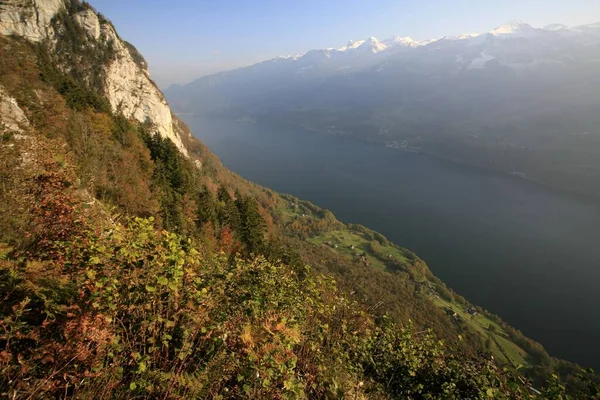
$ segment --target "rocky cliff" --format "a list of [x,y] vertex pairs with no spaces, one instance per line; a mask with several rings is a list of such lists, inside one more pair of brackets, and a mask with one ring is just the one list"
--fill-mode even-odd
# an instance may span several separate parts
[[52,36],[51,20],[59,11],[65,7],[64,0],[5,0],[0,3],[0,34],[5,35],[13,35],[23,37],[33,42],[39,42]]
[[30,125],[23,111],[19,106],[16,100],[8,94],[2,85],[0,85],[0,135],[11,133],[20,133]]
[[[145,62],[135,58],[137,51],[119,37],[111,23],[84,3],[72,0],[3,0],[0,4],[0,34],[19,36],[29,41],[43,45],[60,57],[60,52],[56,51],[59,40],[66,31],[55,23],[60,13],[68,14],[69,21],[73,21],[79,26],[75,27],[85,33],[86,39],[95,46],[110,47],[110,57],[101,65],[100,84],[95,89],[100,91],[108,100],[114,112],[121,112],[124,116],[143,122],[150,122],[160,135],[173,141],[182,153],[187,155],[187,151],[182,141],[183,132],[174,123],[171,111],[163,95],[150,78]],[[71,73],[70,69],[63,64],[66,73]],[[93,81],[92,77],[87,77],[89,82]]]

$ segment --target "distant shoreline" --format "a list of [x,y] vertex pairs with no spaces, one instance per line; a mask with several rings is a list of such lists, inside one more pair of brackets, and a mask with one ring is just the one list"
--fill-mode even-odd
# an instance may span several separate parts
[[[462,165],[494,172],[507,176],[515,177],[545,188],[561,193],[576,196],[591,201],[600,201],[600,195],[596,195],[576,190],[566,188],[536,179],[520,171],[510,171],[503,169],[468,161],[463,159],[456,158],[420,148],[416,149],[386,146],[384,142],[357,137],[349,132],[342,134],[337,134],[337,136],[356,140],[377,145],[406,153],[416,154],[420,154],[456,164]],[[317,129],[308,129],[304,127],[290,124],[290,126],[321,134],[332,134],[331,132]]]
[[576,190],[570,189],[534,178],[520,171],[511,171],[461,159],[438,153],[420,148],[416,149],[386,146],[385,142],[358,137],[350,133],[339,131],[326,130],[311,128],[282,121],[273,122],[252,118],[248,116],[242,117],[236,117],[220,115],[209,115],[198,112],[189,112],[185,113],[173,113],[176,115],[194,116],[206,118],[224,119],[236,123],[249,123],[251,118],[251,123],[266,124],[277,126],[284,126],[324,135],[333,135],[362,142],[376,145],[405,153],[425,155],[437,159],[456,164],[499,173],[505,176],[515,177],[544,188],[564,194],[578,197],[587,201],[600,201],[600,195],[596,195]]

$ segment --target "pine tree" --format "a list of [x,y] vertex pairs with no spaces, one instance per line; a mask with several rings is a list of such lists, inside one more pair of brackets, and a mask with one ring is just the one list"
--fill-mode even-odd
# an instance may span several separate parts
[[242,241],[246,246],[248,253],[255,253],[260,251],[263,245],[264,232],[265,228],[265,222],[258,210],[258,206],[255,199],[247,196],[242,196],[238,195],[236,201],[236,205],[238,209],[241,223],[240,226],[240,237]]
[[210,222],[214,226],[217,221],[217,204],[212,194],[208,189],[204,184],[198,196],[197,203],[197,210],[198,224],[200,227],[202,223]]
[[221,186],[218,190],[217,197],[219,203],[218,210],[218,220],[222,228],[228,226],[234,231],[239,232],[241,223],[240,220],[240,214],[236,204],[225,187]]

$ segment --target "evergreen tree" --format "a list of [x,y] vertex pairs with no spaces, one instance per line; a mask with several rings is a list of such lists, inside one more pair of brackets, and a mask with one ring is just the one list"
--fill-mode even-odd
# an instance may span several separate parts
[[239,232],[241,240],[246,246],[248,253],[259,253],[263,246],[263,242],[265,223],[263,218],[258,210],[258,205],[255,199],[251,198],[252,197],[237,195],[236,204],[240,217],[240,228]]
[[218,219],[221,226],[222,227],[230,226],[231,230],[238,232],[241,224],[240,219],[240,214],[235,202],[231,197],[228,191],[225,186],[220,186],[218,190],[217,197],[219,203],[218,212]]
[[201,224],[209,222],[214,226],[217,221],[217,205],[215,200],[212,194],[208,189],[206,185],[203,185],[202,189],[199,194],[197,200],[197,209],[198,225],[201,226]]

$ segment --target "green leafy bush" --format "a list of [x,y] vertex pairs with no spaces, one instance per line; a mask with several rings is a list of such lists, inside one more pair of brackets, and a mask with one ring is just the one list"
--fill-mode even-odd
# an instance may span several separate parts
[[307,271],[301,276],[286,265],[268,262],[263,258],[229,261],[225,254],[207,257],[198,244],[173,233],[154,231],[153,220],[135,219],[125,227],[118,226],[100,235],[89,232],[85,246],[74,243],[65,248],[65,256],[56,256],[63,268],[54,261],[0,262],[0,293],[3,297],[1,346],[3,377],[1,391],[10,396],[52,396],[65,393],[82,398],[160,397],[165,398],[213,398],[218,395],[230,398],[312,398],[389,396],[393,398],[488,398],[523,394],[522,389],[511,389],[510,382],[488,359],[458,360],[446,354],[443,345],[427,333],[416,334],[410,326],[401,328],[386,320],[378,322],[340,294],[331,280]]

